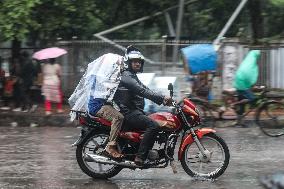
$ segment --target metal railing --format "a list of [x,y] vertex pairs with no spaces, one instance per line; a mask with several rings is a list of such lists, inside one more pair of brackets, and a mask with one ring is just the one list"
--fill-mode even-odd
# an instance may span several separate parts
[[[233,62],[235,67],[232,72],[234,72],[245,56],[250,49],[260,49],[262,55],[259,64],[260,69],[259,76],[258,85],[265,85],[271,88],[279,88],[284,89],[284,76],[283,72],[284,68],[284,42],[267,46],[250,47],[237,41],[234,42],[230,41],[223,41],[223,45],[218,52],[218,68],[217,73],[222,81],[222,85],[224,86],[227,79],[224,75],[225,71],[225,67],[228,62],[225,55],[224,48],[230,46],[235,49],[235,62]],[[101,41],[74,41],[62,41],[58,42],[58,46],[66,49],[68,53],[58,59],[62,66],[63,75],[62,79],[64,94],[70,94],[74,89],[85,70],[87,66],[87,64],[102,55],[110,52],[122,55],[124,54],[123,50],[117,48],[108,43]],[[181,61],[174,63],[172,56],[173,48],[176,44],[176,41],[172,40],[160,39],[162,40],[115,40],[115,43],[125,47],[129,45],[134,45],[141,50],[143,54],[151,61],[146,61],[145,66],[146,70],[153,70],[162,73],[163,75],[174,74],[179,74],[181,69],[176,70],[176,73],[173,73],[172,67],[176,66],[182,68],[182,64]],[[178,47],[179,49],[190,45],[197,44],[212,43],[212,41],[197,41],[181,40]],[[10,60],[9,59],[11,49],[7,48],[0,48],[0,55],[5,63]],[[33,48],[26,49],[31,53],[35,52]]]

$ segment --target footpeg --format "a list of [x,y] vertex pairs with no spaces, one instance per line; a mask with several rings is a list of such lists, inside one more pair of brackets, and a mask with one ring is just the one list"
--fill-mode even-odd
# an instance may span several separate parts
[[86,155],[85,159],[90,162],[90,161],[98,163],[105,164],[118,165],[127,167],[132,168],[138,168],[138,166],[132,161],[125,160],[123,161],[119,161],[119,162],[104,156],[99,155],[95,154],[91,154],[87,153],[84,155]]
[[171,162],[170,160],[170,165],[174,174],[178,173],[177,172],[177,168],[176,163],[173,159]]

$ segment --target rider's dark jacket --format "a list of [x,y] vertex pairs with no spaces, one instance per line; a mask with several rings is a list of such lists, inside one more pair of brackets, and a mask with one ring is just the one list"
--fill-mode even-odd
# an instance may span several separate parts
[[143,112],[144,106],[145,105],[144,98],[146,98],[160,105],[161,104],[163,103],[164,96],[156,93],[151,90],[143,84],[142,83],[138,78],[136,74],[130,71],[127,70],[122,73],[122,77],[114,98],[115,103],[118,105],[122,114],[126,115],[139,111],[139,112]]

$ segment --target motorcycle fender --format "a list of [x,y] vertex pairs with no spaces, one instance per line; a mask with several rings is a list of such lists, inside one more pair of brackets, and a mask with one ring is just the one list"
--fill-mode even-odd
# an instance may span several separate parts
[[86,130],[82,129],[78,139],[71,145],[73,146],[77,146],[81,144],[88,135],[92,133],[92,130]]
[[[188,144],[192,144],[194,141],[192,135],[193,134],[188,134],[190,135],[185,136],[181,143],[178,154],[178,159],[181,160],[182,154],[185,148]],[[202,128],[195,131],[195,132],[199,139],[201,139],[205,134],[209,133],[213,133],[217,132],[213,129],[207,128]]]

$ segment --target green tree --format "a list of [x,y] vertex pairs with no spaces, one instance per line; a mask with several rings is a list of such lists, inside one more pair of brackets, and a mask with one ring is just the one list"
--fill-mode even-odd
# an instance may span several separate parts
[[37,24],[31,19],[31,15],[34,7],[41,1],[39,0],[16,0],[12,1],[8,0],[2,0],[0,3],[0,39],[5,40],[11,40],[12,42],[12,57],[14,58],[18,56],[19,56],[19,51],[21,44],[21,40],[25,39],[25,38],[29,32],[29,27],[33,27]]
[[18,57],[22,39],[28,39],[31,45],[45,46],[48,43],[52,43],[59,37],[69,40],[74,36],[81,34],[84,36],[89,30],[88,26],[90,22],[95,20],[91,14],[94,8],[94,4],[92,0],[55,0],[57,1],[49,0],[2,0],[0,6],[0,28],[1,32],[0,37],[1,42],[2,41],[12,40],[12,58]]
[[[122,0],[55,0],[0,0],[0,40],[4,41],[9,40],[13,41],[13,47],[20,47],[20,41],[24,39],[28,39],[28,43],[33,46],[42,47],[54,42],[58,38],[65,40],[70,40],[74,35],[81,39],[93,39],[93,34],[142,17],[154,14],[167,8],[178,4],[179,1],[166,0],[162,1],[158,0],[130,0],[126,1]],[[249,2],[233,24],[225,36],[230,37],[237,36],[241,28],[248,38],[252,35],[253,40],[265,37],[280,36],[283,32],[284,12],[284,4],[283,0],[249,0]],[[200,0],[193,4],[190,4],[185,6],[182,30],[182,36],[186,36],[193,40],[200,39],[214,39],[218,34],[233,12],[241,1],[223,0]],[[114,39],[122,38],[127,39],[156,39],[168,33],[167,25],[164,17],[160,16],[120,30],[109,34],[107,37]],[[178,8],[169,12],[175,25]]]
[[94,8],[94,4],[92,0],[72,0],[74,1],[66,0],[41,0],[41,2],[35,7],[31,16],[33,20],[37,23],[36,27],[30,27],[30,36],[29,36],[31,44],[35,45],[38,41],[41,42],[37,45],[41,46],[54,42],[58,38],[66,40],[70,40],[74,36],[83,36],[87,34],[89,30],[90,21],[91,23],[94,19],[93,18],[92,12]]

